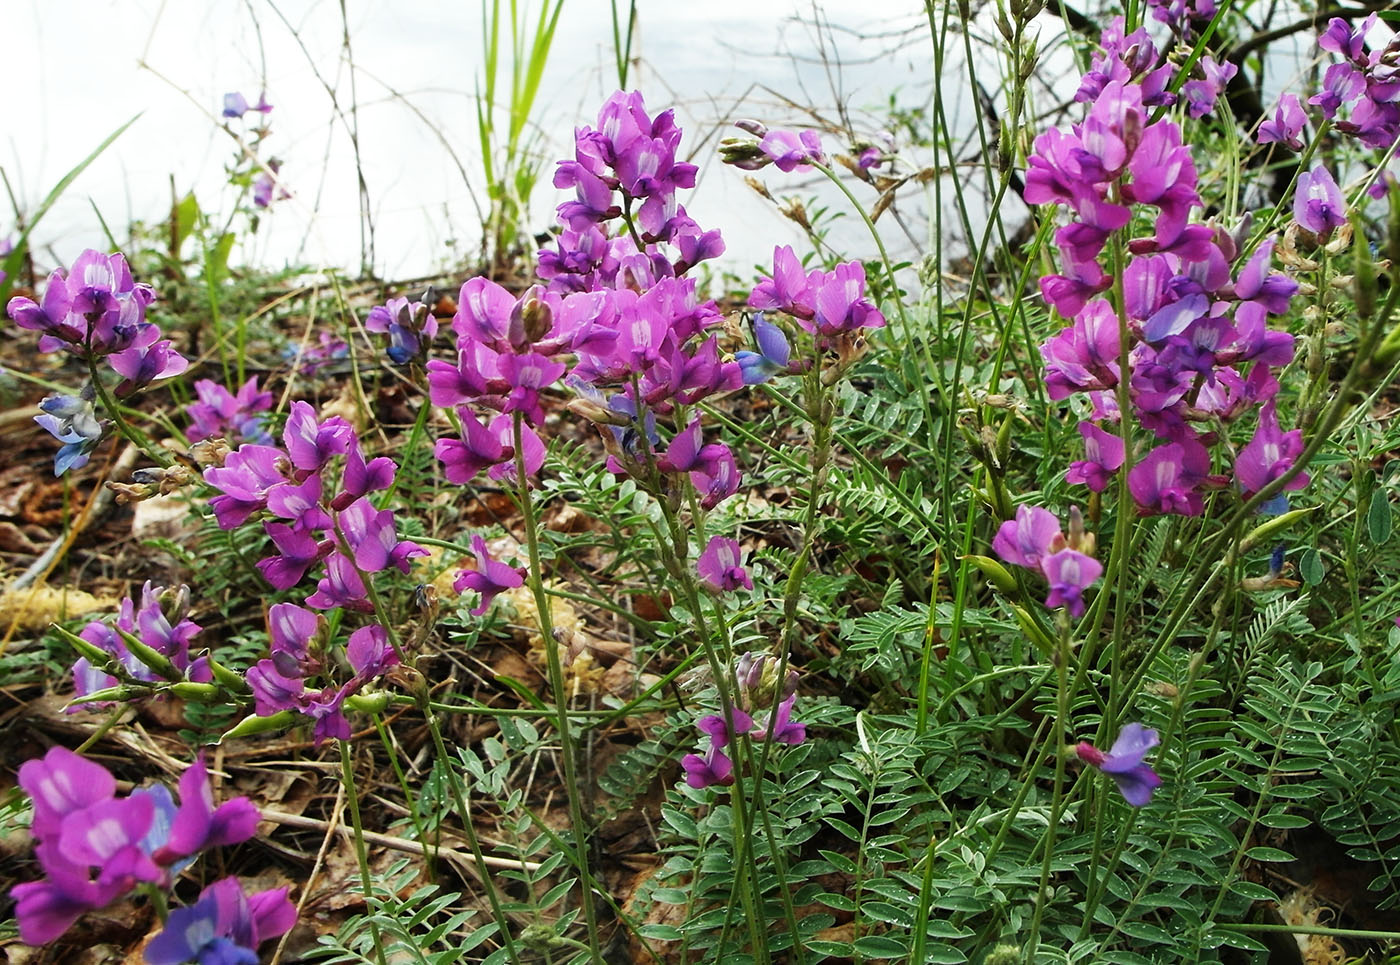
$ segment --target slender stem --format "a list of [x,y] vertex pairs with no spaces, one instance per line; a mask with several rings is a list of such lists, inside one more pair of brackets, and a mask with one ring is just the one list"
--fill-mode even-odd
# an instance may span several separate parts
[[529,563],[529,584],[535,600],[542,643],[546,656],[550,684],[555,704],[556,729],[559,736],[565,788],[573,833],[572,854],[573,863],[580,877],[581,906],[587,928],[590,953],[595,962],[603,961],[593,891],[594,886],[587,859],[588,829],[582,807],[580,788],[577,776],[576,749],[569,719],[568,695],[557,641],[554,635],[549,596],[544,588],[539,543],[538,525],[533,504],[523,442],[524,415],[518,411],[513,414],[513,438],[519,502],[526,534]]
[[[361,884],[368,912],[374,889],[369,866],[359,805],[359,799],[350,752],[349,741],[338,741],[341,756],[342,776],[354,831],[353,842],[361,879]],[[369,919],[370,929],[379,965],[387,965],[384,946],[375,918],[370,914]]]

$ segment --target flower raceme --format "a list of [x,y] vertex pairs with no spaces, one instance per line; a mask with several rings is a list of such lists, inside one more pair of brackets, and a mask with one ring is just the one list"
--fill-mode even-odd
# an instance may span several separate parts
[[[1089,540],[1077,537],[1072,541],[1067,541],[1054,514],[1041,507],[1023,506],[1017,508],[1015,518],[1002,523],[993,541],[993,549],[1004,561],[1042,573],[1049,583],[1050,591],[1045,602],[1048,608],[1064,607],[1072,617],[1081,617],[1086,609],[1082,593],[1102,575],[1102,564],[1082,550],[1089,549]],[[1072,526],[1072,536],[1078,529]]]
[[[1190,222],[1190,212],[1201,205],[1194,162],[1178,126],[1167,118],[1151,123],[1147,107],[1161,103],[1160,56],[1142,32],[1124,38],[1120,21],[1104,33],[1103,52],[1084,82],[1091,105],[1083,122],[1068,130],[1050,129],[1037,138],[1026,175],[1025,199],[1032,204],[1066,206],[1073,218],[1054,235],[1062,257],[1060,273],[1041,278],[1042,297],[1070,324],[1041,346],[1047,394],[1057,400],[1087,394],[1092,413],[1080,426],[1087,457],[1071,465],[1066,479],[1101,493],[1129,460],[1120,420],[1128,417],[1159,440],[1133,457],[1128,490],[1142,513],[1200,514],[1206,490],[1228,486],[1231,476],[1213,471],[1211,446],[1219,436],[1217,429],[1270,402],[1279,390],[1272,371],[1293,361],[1293,336],[1267,328],[1267,316],[1285,314],[1299,283],[1269,268],[1275,244],[1269,239],[1245,254],[1246,223],[1237,232]],[[1306,228],[1326,234],[1344,220],[1344,208],[1326,171],[1320,168],[1300,182],[1296,217]],[[1121,310],[1104,295],[1116,282],[1104,265],[1103,250],[1115,236],[1126,250],[1120,279]],[[1288,442],[1269,447],[1267,433],[1259,447],[1274,476],[1287,470],[1300,449]],[[1296,135],[1299,119],[1286,101],[1269,137],[1287,141]],[[1234,466],[1240,490],[1254,492],[1255,465]],[[1151,217],[1151,234],[1126,237],[1143,216]],[[1188,85],[1182,91],[1196,108],[1205,93]],[[1125,381],[1131,411],[1119,412],[1119,391]],[[1225,82],[1228,71],[1216,70],[1211,89]]]
[[[743,735],[754,741],[772,741],[793,746],[802,743],[806,736],[805,724],[790,720],[796,698],[797,673],[790,668],[779,686],[777,660],[765,654],[743,654],[736,662],[734,668],[734,704],[726,714],[704,715],[695,726],[711,740],[705,754],[688,754],[681,760],[689,787],[699,789],[715,785],[730,786],[736,778],[732,757],[726,751]],[[775,703],[774,690],[780,691]]]

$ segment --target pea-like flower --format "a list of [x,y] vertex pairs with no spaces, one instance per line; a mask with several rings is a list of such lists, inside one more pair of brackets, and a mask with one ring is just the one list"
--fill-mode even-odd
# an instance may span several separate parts
[[1107,753],[1086,742],[1080,742],[1073,750],[1081,760],[1095,767],[1113,779],[1126,801],[1132,806],[1141,807],[1149,803],[1154,790],[1162,784],[1161,779],[1143,759],[1148,752],[1159,743],[1158,732],[1135,722],[1125,725]]

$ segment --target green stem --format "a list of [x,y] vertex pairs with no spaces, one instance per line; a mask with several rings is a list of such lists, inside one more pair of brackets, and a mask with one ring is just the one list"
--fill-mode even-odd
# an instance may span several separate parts
[[377,923],[369,906],[374,892],[363,833],[363,828],[359,806],[359,800],[350,753],[350,744],[345,741],[339,741],[343,780],[354,832],[353,843],[356,855],[371,933],[379,965],[387,965],[384,947]]
[[583,811],[577,772],[576,749],[569,719],[568,699],[558,643],[554,636],[549,596],[544,589],[537,522],[532,498],[523,442],[524,416],[518,411],[513,414],[513,438],[519,502],[526,534],[529,563],[529,584],[535,600],[542,643],[545,652],[551,689],[554,698],[556,726],[560,742],[564,781],[573,835],[571,858],[580,878],[581,906],[588,934],[588,945],[593,961],[602,962],[602,956],[597,917],[593,896],[593,881],[587,858],[588,830]]

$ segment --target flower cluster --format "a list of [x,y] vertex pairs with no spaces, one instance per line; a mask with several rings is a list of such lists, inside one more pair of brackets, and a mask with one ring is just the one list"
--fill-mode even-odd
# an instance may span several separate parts
[[164,679],[168,673],[193,682],[207,682],[213,679],[208,657],[191,658],[189,645],[202,628],[187,617],[190,595],[187,585],[167,594],[164,588],[147,581],[143,586],[139,608],[130,596],[123,599],[114,626],[97,620],[88,623],[79,634],[80,638],[100,650],[108,659],[105,667],[93,663],[88,656],[80,657],[72,668],[75,696],[82,697],[119,686],[120,681],[106,670],[119,670],[128,681],[151,682]]
[[[1373,51],[1366,50],[1366,39],[1377,22],[1377,14],[1371,13],[1355,28],[1343,18],[1333,18],[1318,39],[1319,48],[1343,58],[1328,67],[1324,75],[1322,90],[1308,101],[1320,108],[1327,119],[1334,120],[1336,129],[1358,139],[1367,146],[1380,150],[1390,149],[1400,137],[1400,36],[1393,36],[1384,48]],[[1345,119],[1339,116],[1343,106],[1349,107]]]
[[[722,359],[717,336],[709,333],[723,321],[712,302],[699,301],[694,280],[683,276],[694,264],[724,251],[718,231],[703,232],[676,200],[676,190],[694,186],[695,166],[675,159],[681,135],[670,110],[650,118],[640,95],[618,91],[602,106],[597,126],[576,131],[574,159],[559,162],[554,184],[575,189],[577,199],[558,206],[562,230],[556,251],[540,251],[536,271],[543,283],[517,298],[486,278],[471,279],[462,288],[452,326],[457,336],[457,363],[435,360],[427,364],[431,402],[455,410],[461,427],[458,437],[437,440],[436,453],[449,481],[466,484],[484,469],[495,480],[514,475],[517,458],[528,476],[538,473],[546,450],[535,429],[544,418],[540,392],[563,378],[578,396],[570,408],[601,426],[612,472],[632,475],[658,492],[667,487],[660,474],[687,476],[699,489],[706,509],[737,490],[738,472],[731,452],[720,443],[704,444],[698,418],[683,424],[663,450],[655,418],[744,384],[744,370],[738,361]],[[609,237],[604,228],[614,220],[622,223],[617,236]],[[560,359],[572,355],[572,367]]]
[[[1063,260],[1062,273],[1041,278],[1042,296],[1072,324],[1041,346],[1048,394],[1055,400],[1086,392],[1093,416],[1082,428],[1089,457],[1071,469],[1069,479],[1100,491],[1125,462],[1120,430],[1105,431],[1097,424],[1130,417],[1154,434],[1160,442],[1136,461],[1128,476],[1131,495],[1142,513],[1200,514],[1205,490],[1229,485],[1230,476],[1213,474],[1208,446],[1216,441],[1215,433],[1194,428],[1231,423],[1250,411],[1260,411],[1255,440],[1235,460],[1235,479],[1246,496],[1260,477],[1274,478],[1292,466],[1298,434],[1280,432],[1271,402],[1279,387],[1272,370],[1293,360],[1293,336],[1267,328],[1267,316],[1285,313],[1298,283],[1270,269],[1274,241],[1265,241],[1250,254],[1243,249],[1244,227],[1238,233],[1190,221],[1190,210],[1201,206],[1194,163],[1177,125],[1166,119],[1150,124],[1146,108],[1157,77],[1140,41],[1124,49],[1120,30],[1105,39],[1129,67],[1101,85],[1084,121],[1069,131],[1051,130],[1037,138],[1026,175],[1027,203],[1065,205],[1076,217],[1054,235]],[[1099,261],[1111,235],[1130,232],[1121,280],[1122,315],[1104,295],[1116,282]],[[1117,389],[1125,377],[1132,411],[1119,413]],[[1133,237],[1135,223],[1150,216],[1151,235]],[[1307,485],[1305,475],[1291,481],[1291,489]]]
[[342,610],[373,614],[372,576],[392,567],[409,574],[412,559],[428,554],[419,544],[399,538],[393,510],[376,508],[368,496],[392,487],[398,466],[385,456],[366,460],[353,427],[338,416],[319,421],[308,402],[293,403],[282,437],[283,446],[244,444],[204,472],[205,481],[221,493],[209,501],[219,527],[233,530],[258,515],[275,551],[255,564],[273,588],[286,591],[299,585],[315,567],[321,574],[304,605],[276,604],[269,613],[271,656],[249,670],[248,677],[259,717],[291,710],[315,721],[315,742],[351,735],[342,710],[347,698],[400,662],[384,626],[373,622],[352,632],[344,650],[353,676],[339,687],[332,680],[321,689],[308,689],[307,680],[330,672],[316,610]]
[[[575,199],[557,208],[562,229],[556,249],[540,251],[536,272],[552,291],[592,291],[602,288],[649,288],[657,277],[679,277],[696,264],[724,253],[724,245],[719,230],[703,231],[676,200],[676,190],[694,188],[696,165],[675,158],[682,134],[671,109],[649,118],[641,93],[617,91],[601,107],[596,128],[582,127],[575,132],[575,159],[560,161],[554,177],[555,187],[575,190]],[[621,217],[629,229],[609,239],[602,226]]]
[[20,328],[40,332],[39,351],[66,350],[84,359],[104,359],[123,379],[116,392],[124,396],[156,380],[182,373],[188,365],[154,323],[146,321],[146,309],[156,296],[151,286],[134,281],[123,254],[105,255],[90,249],[79,255],[68,272],[57,270],[50,275],[40,304],[25,296],[12,297],[6,309]]
[[1092,536],[1084,533],[1077,508],[1071,512],[1071,535],[1066,539],[1054,514],[1043,507],[1019,506],[1014,519],[1003,522],[993,541],[993,549],[1004,561],[1042,573],[1051,588],[1045,603],[1048,608],[1064,607],[1074,617],[1082,616],[1085,609],[1083,592],[1102,575],[1102,565],[1091,555],[1094,543]]
[[[41,352],[65,350],[94,365],[101,359],[121,377],[114,391],[125,398],[155,381],[183,373],[189,364],[162,335],[158,326],[146,320],[146,309],[156,296],[151,286],[135,282],[123,255],[86,250],[75,260],[69,271],[55,270],[48,279],[41,302],[19,295],[8,301],[7,312],[20,328],[41,333],[38,345]],[[93,393],[91,388],[78,397],[55,395],[41,402],[43,413],[34,419],[63,444],[55,459],[55,475],[83,466],[102,436],[102,427],[92,410]]]
[[401,297],[389,300],[385,305],[372,308],[365,320],[364,326],[367,331],[388,335],[389,343],[386,353],[392,362],[402,365],[425,356],[438,330],[438,322],[424,303]]
[[[169,788],[157,784],[117,797],[115,777],[105,768],[63,748],[55,746],[41,760],[27,761],[19,769],[19,784],[34,802],[31,830],[44,880],[16,885],[12,891],[22,941],[35,946],[56,939],[87,911],[101,908],[142,884],[168,889],[178,873],[205,849],[240,843],[253,836],[260,814],[247,798],[239,797],[215,807],[207,771],[201,759],[188,767],[178,782],[178,805]],[[263,939],[284,933],[295,921],[295,911],[282,888],[247,899],[261,924],[256,934]],[[184,961],[168,958],[147,959],[154,962]],[[158,938],[154,944],[176,940]]]
[[352,732],[343,710],[346,699],[400,663],[397,654],[390,644],[385,628],[375,622],[353,631],[345,643],[345,655],[354,676],[338,687],[332,682],[320,689],[308,689],[306,679],[324,675],[329,671],[324,618],[296,604],[280,603],[269,608],[268,619],[271,654],[247,670],[247,680],[253,692],[256,715],[267,718],[284,711],[293,711],[314,721],[313,740],[317,746],[329,738],[348,740]]
[[271,443],[272,438],[266,427],[266,412],[273,406],[272,392],[259,389],[257,376],[249,378],[234,394],[218,383],[208,379],[195,380],[194,384],[197,400],[185,407],[191,423],[185,434],[192,442],[219,437],[234,446],[245,442],[265,445]]
[[1149,803],[1154,790],[1162,784],[1161,779],[1143,759],[1148,752],[1159,743],[1158,732],[1137,723],[1125,725],[1109,751],[1105,753],[1086,741],[1075,745],[1074,752],[1081,760],[1108,775],[1115,783],[1126,801],[1137,808]]
[[[863,330],[885,326],[885,318],[865,294],[866,278],[862,263],[855,261],[839,264],[829,273],[819,269],[806,270],[790,246],[775,247],[773,275],[752,288],[748,302],[750,306],[761,311],[781,311],[792,317],[802,329],[813,335],[820,350],[835,352],[842,365],[857,357],[864,347]],[[763,355],[770,368],[776,367],[778,360],[764,350]]]
[[778,688],[778,661],[767,655],[749,653],[739,657],[735,665],[734,705],[728,710],[733,730],[723,714],[706,715],[697,722],[696,727],[711,740],[705,755],[688,754],[682,760],[688,786],[699,789],[715,785],[730,786],[735,779],[733,758],[725,751],[743,734],[752,740],[794,745],[802,743],[806,737],[805,725],[791,720],[798,679],[796,671],[789,669],[781,683],[781,697],[773,705],[774,693]]

